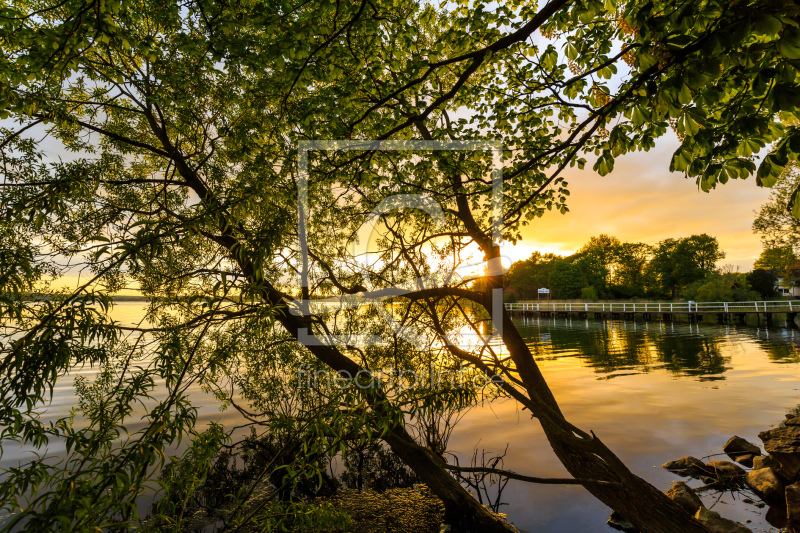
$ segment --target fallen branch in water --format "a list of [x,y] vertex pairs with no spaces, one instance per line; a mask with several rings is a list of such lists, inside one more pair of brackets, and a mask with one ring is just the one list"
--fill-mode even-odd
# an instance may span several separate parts
[[582,485],[586,484],[609,485],[620,485],[620,483],[607,481],[595,480],[586,480],[571,478],[545,478],[523,475],[510,471],[485,467],[461,467],[449,464],[444,466],[445,469],[458,472],[467,473],[484,473],[495,474],[513,479],[532,483],[543,484],[561,484]]

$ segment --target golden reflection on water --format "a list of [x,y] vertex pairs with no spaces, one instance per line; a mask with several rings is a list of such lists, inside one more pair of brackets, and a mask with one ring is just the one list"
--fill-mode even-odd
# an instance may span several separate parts
[[[706,325],[590,321],[561,319],[518,320],[520,331],[528,341],[546,378],[568,419],[584,430],[592,430],[638,474],[666,490],[677,477],[654,466],[688,455],[700,457],[719,451],[727,439],[735,434],[760,444],[756,434],[779,423],[787,412],[800,404],[800,357],[797,349],[800,333],[792,330]],[[505,467],[531,475],[556,477],[565,475],[536,422],[508,400],[471,411],[459,425],[449,445],[465,459],[476,445],[499,453],[510,443]],[[610,532],[604,523],[609,512],[582,489],[573,487],[534,486],[514,482],[506,490],[509,517],[524,530],[542,532]],[[756,527],[767,527],[758,508],[723,498],[727,503],[716,504],[724,516],[743,522],[750,518]]]
[[[655,466],[686,455],[703,456],[717,451],[734,433],[758,444],[757,433],[778,424],[787,412],[800,405],[800,331],[725,325],[556,319],[520,319],[516,321],[569,421],[586,430],[592,430],[636,472],[664,490],[679,478]],[[560,477],[565,475],[536,422],[512,401],[499,400],[467,412],[450,440],[450,448],[466,465],[475,447],[501,453],[508,443],[506,468],[530,475]],[[545,533],[610,532],[605,523],[609,511],[579,486],[536,486],[512,481],[503,494],[509,505],[502,509],[521,530]],[[757,507],[726,498],[716,507],[725,516],[770,532]],[[199,408],[201,423],[216,420],[230,427],[242,422],[234,411],[220,412],[217,400],[197,389],[192,391]],[[76,402],[72,379],[61,380],[46,414],[53,417],[64,416]],[[142,302],[123,302],[114,306],[114,318],[124,324],[137,324],[144,313]],[[23,450],[7,448],[2,461],[4,465],[20,460]],[[462,343],[480,342],[479,338],[462,331]],[[75,372],[91,376],[96,370],[85,369]]]

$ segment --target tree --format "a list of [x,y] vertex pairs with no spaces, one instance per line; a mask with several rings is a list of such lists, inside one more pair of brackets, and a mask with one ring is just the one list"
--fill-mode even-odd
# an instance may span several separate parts
[[671,294],[673,298],[688,285],[704,278],[714,271],[716,262],[725,256],[724,252],[720,250],[717,239],[704,234],[678,239],[667,239],[659,243],[654,251],[653,259],[650,264],[650,272],[665,293]]
[[683,297],[689,300],[705,302],[721,302],[754,301],[760,297],[759,293],[752,289],[745,274],[733,272],[724,272],[709,275],[689,285],[683,293]]
[[612,265],[616,256],[617,250],[621,244],[618,238],[602,234],[596,237],[591,237],[589,241],[577,252],[576,259],[580,264],[589,284],[597,289],[601,294],[606,292],[611,272]]
[[800,220],[797,215],[790,211],[787,207],[795,196],[797,188],[800,184],[800,169],[796,161],[791,161],[785,168],[773,186],[768,200],[759,210],[753,224],[753,231],[760,235],[765,250],[791,250],[795,255],[800,253]]
[[771,272],[774,278],[786,289],[790,289],[797,284],[798,278],[798,268],[800,261],[792,248],[788,246],[784,246],[779,248],[765,248],[758,259],[754,262],[754,267],[761,269],[765,269]]
[[538,298],[538,288],[547,288],[550,275],[556,263],[562,257],[551,253],[545,254],[538,252],[534,252],[531,257],[525,260],[514,262],[504,276],[504,283],[506,288],[513,289],[521,298],[532,299]]
[[555,263],[554,268],[549,278],[549,286],[555,298],[564,299],[574,299],[581,297],[581,291],[585,284],[583,272],[578,264],[565,260],[560,260]]
[[763,269],[775,271],[784,271],[792,268],[798,263],[798,257],[790,246],[778,248],[764,248],[758,259],[754,263],[754,267],[758,269]]
[[747,274],[747,281],[750,287],[759,294],[762,298],[767,299],[774,297],[778,294],[775,289],[776,279],[775,274],[762,268],[757,268]]
[[614,258],[614,270],[612,291],[626,297],[644,296],[651,283],[647,274],[647,267],[653,252],[653,247],[645,243],[633,243],[625,242],[617,246]]
[[717,239],[706,234],[694,235],[685,240],[688,252],[692,257],[692,261],[697,265],[699,269],[707,273],[712,272],[716,267],[716,262],[725,258],[725,252],[721,250]]
[[[24,508],[5,526],[49,530],[66,521],[72,529],[134,526],[137,499],[168,445],[194,433],[196,416],[185,386],[198,381],[247,415],[287,435],[287,464],[275,464],[264,524],[314,511],[291,499],[293,480],[320,472],[314,460],[376,435],[444,502],[449,524],[505,532],[511,527],[481,506],[448,472],[452,469],[410,430],[424,410],[469,405],[477,395],[457,388],[355,386],[353,377],[396,360],[417,371],[436,361],[448,367],[467,362],[480,376],[504,376],[498,392],[516,400],[536,418],[572,479],[548,481],[579,484],[646,533],[709,531],[657,489],[630,471],[598,437],[569,423],[508,314],[491,299],[502,288],[496,232],[511,243],[522,226],[548,210],[567,211],[563,170],[597,153],[594,170],[605,176],[623,153],[651,148],[671,123],[682,140],[669,168],[695,178],[704,190],[756,172],[755,154],[771,146],[757,170],[757,183],[768,186],[799,150],[800,132],[777,116],[798,113],[796,4],[747,0],[730,9],[726,2],[579,3],[553,0],[542,6],[473,2],[445,12],[407,0],[362,2],[56,1],[7,3],[0,21],[0,104],[17,128],[3,131],[4,182],[0,190],[3,242],[0,315],[11,340],[0,346],[0,422],[4,437],[43,448],[50,438],[66,440],[66,469],[40,460],[8,473],[0,483],[4,510]],[[48,389],[82,364],[101,365],[103,378],[80,389],[86,426],[44,425],[35,415]],[[147,325],[132,329],[110,321],[104,312],[125,284],[137,287],[150,301]],[[352,377],[349,388],[323,386],[300,393],[283,378],[308,366]],[[502,173],[493,171],[491,150],[431,150],[415,141],[472,141],[491,138],[504,145]],[[473,351],[449,340],[460,328],[497,329],[508,355],[497,356],[489,343]],[[470,286],[463,277],[439,275],[462,263],[474,243],[490,267],[483,283]],[[80,287],[35,299],[50,278],[76,263],[86,266]],[[134,406],[162,382],[167,391],[145,415],[143,429],[119,441]],[[195,438],[190,456],[200,468],[223,438],[217,430]],[[397,209],[383,200],[410,196],[443,206],[432,220],[426,209]],[[374,304],[364,313],[329,306],[330,296]],[[363,141],[342,151],[300,142],[315,139]],[[358,228],[376,211],[378,239],[357,239]],[[492,220],[492,190],[503,184],[502,224]],[[44,153],[43,134],[73,153],[67,159]],[[367,331],[380,340],[364,350],[347,341]],[[353,259],[356,239],[374,252]],[[24,491],[32,484],[39,492],[32,503]],[[397,140],[388,150],[371,139]],[[387,321],[388,305],[400,322]],[[286,280],[303,278],[294,289]]]
[[800,185],[800,169],[796,161],[791,161],[774,184],[768,200],[760,209],[753,223],[753,231],[760,235],[764,249],[759,259],[755,262],[754,267],[775,271],[783,286],[790,288],[798,281],[798,254],[800,254],[800,221],[798,217],[797,189]]

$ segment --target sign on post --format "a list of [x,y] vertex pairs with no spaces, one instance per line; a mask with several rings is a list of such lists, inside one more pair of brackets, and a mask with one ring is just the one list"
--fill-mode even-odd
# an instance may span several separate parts
[[539,288],[538,291],[537,300],[539,300],[541,296],[541,294],[547,294],[549,299],[550,290],[547,288]]

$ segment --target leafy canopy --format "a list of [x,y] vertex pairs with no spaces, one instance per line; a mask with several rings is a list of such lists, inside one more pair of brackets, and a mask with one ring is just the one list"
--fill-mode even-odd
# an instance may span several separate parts
[[[285,377],[304,364],[354,373],[397,361],[416,369],[435,361],[450,369],[467,360],[482,373],[498,372],[519,385],[517,369],[484,345],[459,350],[445,340],[450,332],[484,332],[485,306],[496,278],[467,290],[468,275],[440,276],[467,261],[476,245],[478,258],[494,259],[491,152],[363,151],[310,153],[308,180],[308,284],[301,289],[289,283],[303,270],[298,230],[298,142],[312,139],[493,140],[503,145],[502,239],[515,243],[524,224],[551,209],[566,213],[568,193],[562,170],[592,162],[594,171],[607,175],[622,154],[650,148],[672,126],[682,140],[670,167],[696,179],[703,190],[756,172],[759,185],[772,186],[783,167],[800,153],[798,119],[798,5],[774,0],[635,2],[552,0],[548,3],[459,1],[441,7],[410,1],[299,1],[7,0],[0,8],[0,115],[6,122],[2,132],[3,182],[0,191],[0,319],[5,332],[0,345],[0,425],[3,437],[42,448],[52,438],[66,441],[68,458],[56,465],[41,458],[8,473],[0,487],[5,510],[24,508],[10,523],[49,528],[127,527],[139,520],[135,503],[167,449],[195,430],[197,417],[186,388],[197,383],[278,430],[298,435],[296,463],[275,466],[313,476],[315,456],[340,452],[347,437],[399,436],[421,411],[476,402],[473,395],[415,387],[406,393],[374,389],[344,392],[330,386],[295,396]],[[349,254],[358,226],[386,197],[399,194],[423,195],[442,207],[443,219],[437,226],[420,210],[393,211],[381,217],[366,288],[361,264]],[[50,424],[35,414],[60,379],[83,364],[102,368],[99,380],[82,388],[82,428],[67,419]],[[374,306],[368,314],[340,308],[333,314],[292,308],[294,300],[356,295],[397,286],[413,291]],[[124,326],[108,318],[113,295],[131,286],[149,299],[146,325]],[[208,448],[225,443],[222,433],[212,429],[193,450],[205,469]],[[79,267],[85,274],[76,290],[56,290],[50,281]],[[366,332],[382,341],[367,348],[330,340]],[[393,326],[414,325],[418,343],[413,343],[385,321],[390,309],[400,318]],[[129,434],[124,428],[144,411],[145,428]],[[320,342],[304,348],[297,340],[307,332]],[[522,393],[511,384],[502,390],[518,399]],[[759,151],[770,153],[757,165]]]

